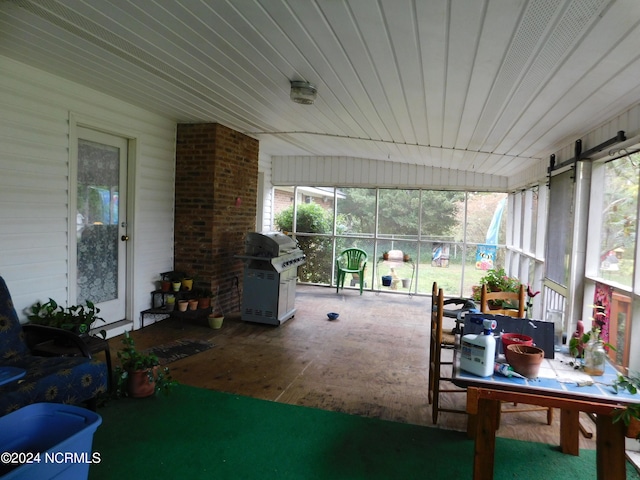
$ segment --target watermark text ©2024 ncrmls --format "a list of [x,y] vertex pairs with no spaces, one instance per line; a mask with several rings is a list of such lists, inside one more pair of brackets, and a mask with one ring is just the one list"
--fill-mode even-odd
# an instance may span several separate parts
[[0,463],[5,464],[31,464],[38,463],[61,464],[96,464],[101,462],[101,456],[99,452],[64,452],[4,452],[0,453]]

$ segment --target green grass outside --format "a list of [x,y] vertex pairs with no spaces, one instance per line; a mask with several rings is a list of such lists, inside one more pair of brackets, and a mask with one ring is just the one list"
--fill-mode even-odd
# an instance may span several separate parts
[[[485,275],[485,271],[475,269],[474,264],[465,266],[464,287],[462,293],[460,284],[462,275],[462,264],[451,264],[445,268],[432,266],[430,262],[415,265],[417,272],[411,288],[411,292],[430,295],[434,281],[438,283],[439,288],[442,288],[446,297],[471,297],[472,285],[478,285],[481,277]],[[381,275],[391,275],[390,267],[392,266],[398,279],[411,278],[412,267],[410,263],[398,264],[392,264],[378,263],[377,268],[377,274],[373,284],[373,290],[404,292],[409,293],[409,288],[403,288],[401,282],[396,282],[395,288],[382,286]],[[372,289],[370,284],[371,272],[367,268],[366,281],[368,290]],[[349,287],[352,279],[348,277],[345,282],[345,287]],[[357,282],[354,288],[358,287]]]

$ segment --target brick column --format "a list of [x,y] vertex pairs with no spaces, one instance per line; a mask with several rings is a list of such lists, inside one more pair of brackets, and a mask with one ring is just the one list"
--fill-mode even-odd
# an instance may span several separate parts
[[183,271],[205,284],[210,285],[213,292],[220,286],[220,301],[225,314],[238,311],[240,302],[238,296],[242,289],[243,263],[233,257],[244,252],[244,239],[247,232],[255,232],[259,141],[219,124],[208,123],[204,124],[179,124],[177,130],[175,198],[174,267],[176,271]]

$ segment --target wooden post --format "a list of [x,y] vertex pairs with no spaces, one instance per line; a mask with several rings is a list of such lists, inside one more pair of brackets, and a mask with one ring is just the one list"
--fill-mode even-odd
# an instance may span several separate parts
[[560,445],[562,453],[578,456],[579,454],[579,411],[571,409],[571,410],[562,408],[561,412],[560,439]]
[[614,424],[610,415],[597,415],[596,419],[597,473],[598,480],[626,480],[625,434],[624,436],[625,426],[621,420]]
[[497,425],[497,415],[500,405],[500,401],[483,398],[478,399],[478,409],[474,451],[474,465],[473,480],[493,480],[495,452],[495,441]]

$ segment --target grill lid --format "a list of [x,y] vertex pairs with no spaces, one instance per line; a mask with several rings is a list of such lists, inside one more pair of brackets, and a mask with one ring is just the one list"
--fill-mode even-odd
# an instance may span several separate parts
[[246,234],[245,243],[245,251],[246,255],[269,258],[278,257],[299,249],[296,241],[290,237],[280,232],[267,232],[265,233],[251,232]]

